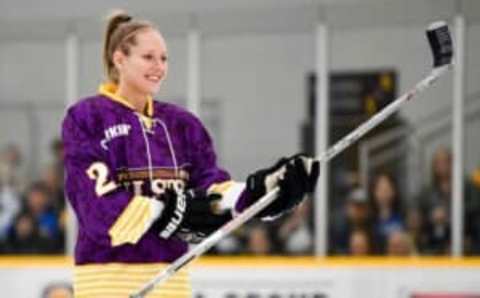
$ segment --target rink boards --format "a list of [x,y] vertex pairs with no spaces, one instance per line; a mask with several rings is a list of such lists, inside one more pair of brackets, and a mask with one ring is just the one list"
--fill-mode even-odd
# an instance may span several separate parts
[[[345,298],[352,297],[391,298],[480,298],[480,258],[464,258],[460,259],[438,258],[337,258],[318,259],[309,257],[237,257],[233,258],[221,257],[204,257],[190,267],[195,298],[299,298]],[[2,297],[14,297],[37,298],[45,286],[53,282],[71,281],[71,273],[72,259],[64,257],[26,257],[10,256],[0,258],[0,283],[2,287]]]

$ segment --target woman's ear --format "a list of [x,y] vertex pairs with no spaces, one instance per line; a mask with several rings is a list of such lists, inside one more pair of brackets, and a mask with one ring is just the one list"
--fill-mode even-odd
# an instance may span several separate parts
[[124,61],[125,56],[124,53],[119,50],[116,50],[113,54],[112,61],[114,65],[117,69],[121,69]]

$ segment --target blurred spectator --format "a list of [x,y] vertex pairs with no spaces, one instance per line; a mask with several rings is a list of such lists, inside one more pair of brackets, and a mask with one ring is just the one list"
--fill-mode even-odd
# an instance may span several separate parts
[[432,210],[427,224],[426,233],[426,248],[425,253],[430,254],[439,255],[443,255],[449,253],[450,239],[450,225],[448,219],[447,209],[442,205],[436,205]]
[[415,208],[411,208],[407,210],[405,222],[406,233],[407,233],[411,240],[413,245],[417,251],[422,252],[425,250],[426,237],[423,225],[423,220],[422,215],[419,209]]
[[260,224],[256,224],[251,227],[247,237],[247,253],[255,255],[267,255],[273,252],[272,241],[269,233],[266,226]]
[[473,185],[474,186],[478,189],[480,189],[480,167],[476,169],[472,172],[471,178]]
[[[37,253],[64,252],[65,246],[65,225],[66,217],[63,184],[63,145],[58,139],[51,142],[51,150],[53,157],[53,163],[42,172],[39,181],[29,186],[24,182],[36,178],[21,174],[20,167],[22,163],[20,151],[16,145],[9,145],[0,152],[0,243],[4,242],[0,250],[10,253]],[[24,194],[25,200],[20,200],[20,193]]]
[[48,193],[52,206],[56,212],[61,212],[61,210],[65,208],[65,201],[63,183],[62,176],[61,178],[62,173],[59,173],[55,165],[47,167],[41,174],[40,180],[45,189]]
[[362,188],[358,188],[351,191],[347,197],[345,205],[335,212],[331,218],[331,221],[329,227],[329,251],[333,254],[348,254],[349,250],[350,234],[357,229],[371,230],[371,221],[367,197],[365,192]]
[[14,220],[20,209],[21,205],[19,193],[21,179],[19,178],[18,168],[21,162],[21,157],[20,152],[17,146],[10,144],[0,151],[0,243],[8,241],[7,235],[13,224]]
[[59,231],[57,214],[53,210],[51,200],[48,195],[49,194],[46,188],[40,183],[36,183],[31,186],[26,195],[25,210],[35,219],[38,224],[39,233],[48,238],[54,239],[58,237]]
[[243,249],[243,244],[240,239],[242,238],[238,235],[240,230],[241,232],[246,228],[240,227],[239,229],[221,239],[214,247],[207,252],[207,254],[214,255],[233,255],[241,253]]
[[[450,245],[450,226],[451,222],[450,218],[451,208],[452,184],[451,173],[452,175],[452,156],[450,150],[444,147],[441,147],[436,150],[432,159],[431,169],[432,175],[431,184],[424,187],[417,199],[425,222],[427,243],[426,252],[436,254],[447,253]],[[480,220],[477,219],[480,214],[480,192],[476,186],[474,179],[470,180],[464,179],[464,210],[465,238],[467,245],[466,252],[480,253]]]
[[67,283],[54,283],[47,285],[47,286],[43,291],[41,297],[42,298],[72,298],[74,297],[73,293],[73,289],[71,285]]
[[18,192],[24,189],[25,183],[25,178],[20,172],[20,168],[22,160],[20,150],[16,145],[10,144],[3,149],[0,153],[0,185],[4,186],[8,186],[12,188]]
[[64,253],[66,249],[66,241],[67,225],[68,213],[66,209],[65,208],[59,213],[58,218],[58,225],[59,231],[57,237],[55,237],[54,251],[60,253]]
[[371,254],[371,244],[370,237],[368,232],[362,229],[360,229],[353,231],[350,236],[349,249],[350,255],[355,256],[363,256]]
[[55,172],[56,176],[61,183],[62,187],[63,186],[64,176],[64,147],[62,142],[61,139],[57,138],[51,142],[51,152],[53,159],[53,165],[52,165]]
[[358,171],[351,169],[351,163],[346,162],[339,159],[340,160],[336,160],[337,164],[331,167],[331,178],[333,183],[333,187],[331,187],[332,195],[330,196],[329,205],[333,210],[340,208],[345,204],[349,194],[352,189],[359,187],[360,183],[360,179]]
[[396,230],[391,232],[388,236],[387,245],[387,256],[410,256],[416,254],[410,238],[407,233],[402,230]]
[[374,178],[372,184],[370,193],[372,206],[372,216],[374,223],[374,230],[373,232],[374,240],[380,253],[384,252],[387,239],[392,232],[403,228],[404,224],[402,216],[401,203],[396,185],[392,177],[386,173],[381,173]]
[[0,241],[4,240],[6,236],[8,230],[11,226],[15,217],[20,210],[20,200],[19,196],[14,189],[7,185],[0,188]]
[[452,160],[450,151],[442,146],[435,152],[432,160],[431,169],[432,176],[431,185],[424,188],[418,199],[424,218],[431,218],[430,211],[436,206],[443,205],[448,216],[450,212],[451,182],[451,173],[452,169],[451,166]]
[[480,255],[480,168],[474,171],[471,177],[470,181],[467,181],[464,189],[465,193],[465,209],[466,213],[465,217],[466,221],[465,226],[466,237],[466,241],[468,245],[464,251],[469,254]]
[[5,246],[5,252],[12,254],[34,254],[50,252],[50,243],[48,239],[40,234],[38,230],[38,226],[34,218],[28,213],[22,212],[15,219],[13,227],[8,236]]
[[281,224],[278,230],[278,235],[283,247],[283,252],[287,254],[302,255],[312,254],[313,250],[313,225],[311,213],[312,200],[306,200],[288,217]]

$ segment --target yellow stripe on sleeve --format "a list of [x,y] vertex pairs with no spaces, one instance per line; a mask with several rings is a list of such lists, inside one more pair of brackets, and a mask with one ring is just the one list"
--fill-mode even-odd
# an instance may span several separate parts
[[211,185],[208,189],[208,193],[217,193],[222,195],[222,199],[218,207],[222,210],[229,210],[235,213],[235,206],[238,200],[241,196],[245,188],[245,184],[231,180],[220,183],[216,183]]
[[152,215],[150,208],[150,199],[142,196],[135,196],[110,229],[109,234],[111,238],[111,242],[112,246],[116,246],[128,243],[134,244],[138,241],[148,228],[147,222],[148,223]]
[[231,187],[235,184],[235,182],[231,180],[220,183],[215,183],[211,185],[208,189],[208,193],[218,193],[222,194],[226,192]]

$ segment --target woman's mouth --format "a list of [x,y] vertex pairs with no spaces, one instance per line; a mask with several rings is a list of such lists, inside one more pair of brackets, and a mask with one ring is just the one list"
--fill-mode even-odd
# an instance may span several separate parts
[[161,76],[157,75],[146,75],[146,79],[151,82],[153,83],[157,83],[160,82],[161,78]]

